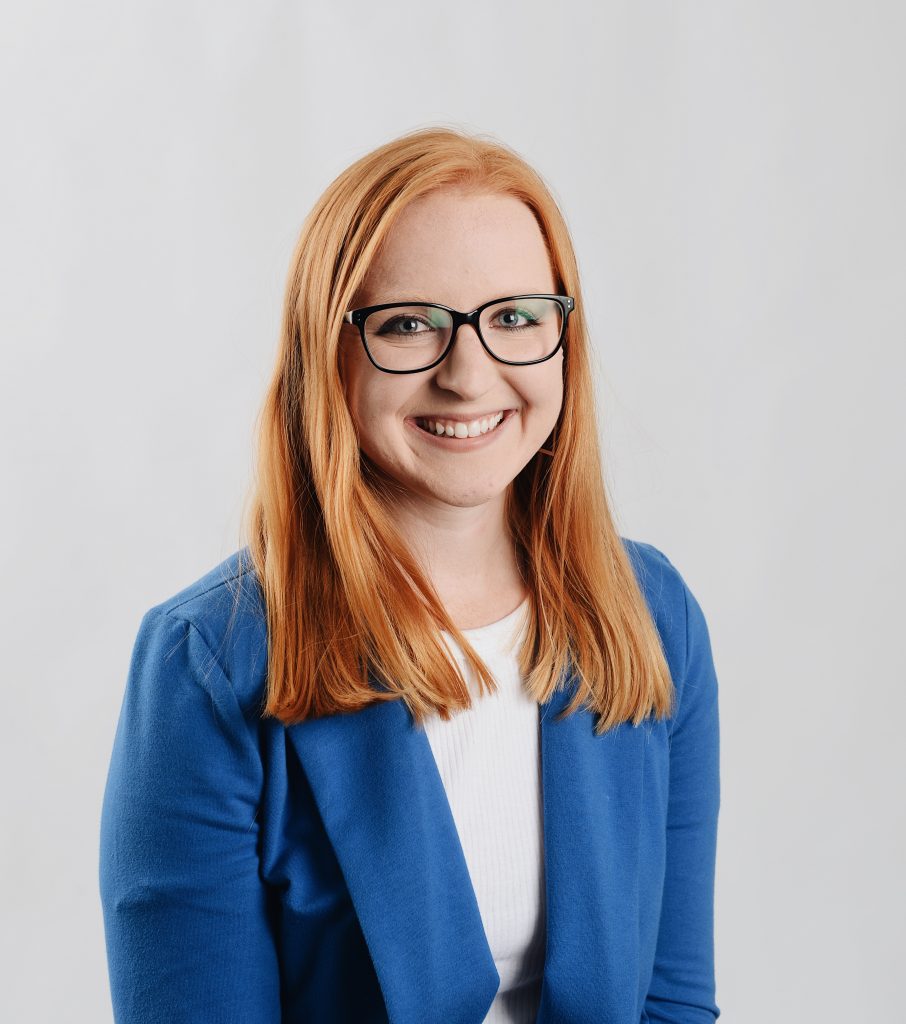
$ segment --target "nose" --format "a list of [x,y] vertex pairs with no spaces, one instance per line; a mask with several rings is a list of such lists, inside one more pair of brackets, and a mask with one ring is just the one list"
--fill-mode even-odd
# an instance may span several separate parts
[[475,328],[468,324],[461,324],[457,330],[452,349],[436,369],[435,376],[438,385],[462,394],[477,397],[487,390],[497,373],[497,362],[485,349]]

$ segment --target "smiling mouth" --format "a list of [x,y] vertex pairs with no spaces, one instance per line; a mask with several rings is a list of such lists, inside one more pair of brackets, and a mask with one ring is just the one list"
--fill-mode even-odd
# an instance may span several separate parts
[[490,416],[468,422],[442,419],[424,418],[420,417],[415,419],[416,425],[422,430],[440,438],[446,437],[459,439],[483,436],[495,430],[506,416],[506,409]]
[[[449,420],[441,421],[419,417],[409,419],[409,422],[421,432],[440,444],[448,444],[453,448],[469,448],[480,443],[489,435],[498,433],[516,413],[516,409],[507,409],[493,416],[469,423]],[[486,430],[480,430],[483,423]],[[468,429],[474,432],[467,433]]]

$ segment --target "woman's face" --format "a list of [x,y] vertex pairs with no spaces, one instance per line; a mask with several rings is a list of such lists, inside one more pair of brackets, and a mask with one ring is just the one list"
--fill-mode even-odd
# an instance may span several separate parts
[[[545,362],[515,367],[498,362],[486,352],[472,326],[460,326],[452,352],[431,370],[409,374],[385,374],[370,363],[355,325],[344,325],[341,339],[340,370],[361,450],[414,501],[469,508],[504,498],[508,486],[548,438],[557,421],[563,398],[563,348]],[[419,298],[467,312],[494,298],[529,293],[555,293],[557,289],[540,229],[528,207],[513,196],[469,193],[449,187],[410,204],[395,223],[356,297],[355,307]],[[475,444],[432,436],[415,424],[423,418],[480,419],[502,411],[512,414]]]

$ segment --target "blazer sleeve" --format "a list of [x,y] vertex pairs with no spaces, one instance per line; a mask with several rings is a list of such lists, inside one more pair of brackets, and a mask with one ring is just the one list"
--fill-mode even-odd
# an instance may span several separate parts
[[271,1024],[280,1020],[279,968],[267,907],[266,892],[258,870],[256,814],[264,775],[253,723],[246,721],[230,684],[195,625],[157,607],[144,615],[134,646],[103,798],[100,832],[100,889],[114,1020],[120,1024],[195,1024],[199,1021]]
[[712,1024],[721,1014],[715,999],[714,944],[713,927],[717,829],[720,798],[718,686],[707,625],[699,603],[683,581],[682,585],[686,611],[686,650],[679,706],[675,711],[670,746],[669,787],[666,846],[666,869],[655,961],[642,1019],[661,1024]]

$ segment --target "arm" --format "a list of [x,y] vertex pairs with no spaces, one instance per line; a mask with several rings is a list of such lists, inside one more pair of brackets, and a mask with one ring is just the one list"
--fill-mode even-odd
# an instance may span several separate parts
[[104,794],[100,833],[100,887],[114,1017],[118,1024],[186,1024],[199,1021],[271,1024],[280,1020],[279,968],[274,941],[268,924],[265,887],[258,874],[256,814],[263,773],[252,727],[246,722],[232,688],[194,624],[153,608],[143,619],[135,643]]
[[651,1024],[712,1024],[721,1012],[715,1001],[713,919],[717,826],[720,801],[718,687],[706,622],[701,607],[686,585],[682,583],[686,609],[686,652],[683,685],[671,737],[665,881],[654,967],[644,1009]]

